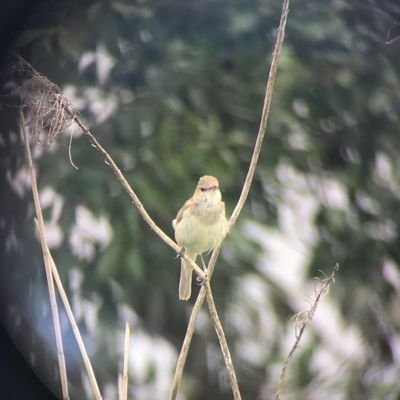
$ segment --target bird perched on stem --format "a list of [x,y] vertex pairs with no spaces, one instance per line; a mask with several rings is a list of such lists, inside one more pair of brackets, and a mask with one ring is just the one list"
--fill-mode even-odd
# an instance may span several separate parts
[[[225,203],[221,201],[221,194],[218,180],[212,176],[205,175],[200,178],[194,193],[192,197],[185,202],[172,223],[175,231],[175,237],[176,241],[190,258],[196,261],[197,255],[210,251],[217,247],[222,241],[226,235],[228,226],[225,214]],[[187,300],[191,297],[192,277],[192,268],[189,263],[182,258],[181,261],[181,270],[179,288],[179,298],[182,300]]]

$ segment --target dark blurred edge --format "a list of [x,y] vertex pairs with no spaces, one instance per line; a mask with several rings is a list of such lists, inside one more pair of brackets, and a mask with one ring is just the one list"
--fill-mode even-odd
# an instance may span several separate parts
[[3,326],[0,323],[0,357],[1,361],[0,366],[0,390],[2,399],[29,399],[54,400],[56,399],[45,386],[36,376],[28,364],[17,350]]
[[28,16],[32,13],[32,11],[39,3],[39,1],[31,0],[2,0],[1,4],[0,21],[0,53],[2,57],[9,48],[14,38],[24,25]]
[[[2,324],[0,324],[0,391],[2,399],[29,399],[54,400],[55,398],[36,376],[33,372],[29,365],[18,351]],[[1,2],[0,23],[0,55],[1,61],[8,50],[9,50],[13,40],[24,25],[28,17],[39,2],[32,0],[4,0]]]

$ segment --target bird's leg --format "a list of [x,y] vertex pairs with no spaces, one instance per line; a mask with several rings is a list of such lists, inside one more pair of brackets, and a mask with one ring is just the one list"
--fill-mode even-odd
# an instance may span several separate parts
[[205,273],[205,277],[203,278],[202,278],[198,276],[196,277],[196,281],[197,281],[199,285],[203,285],[206,281],[208,279],[207,274],[207,267],[206,265],[202,254],[200,254],[201,264],[202,262],[202,267]]
[[200,254],[201,261],[204,272],[205,271],[207,270],[207,266],[206,265],[202,254]]

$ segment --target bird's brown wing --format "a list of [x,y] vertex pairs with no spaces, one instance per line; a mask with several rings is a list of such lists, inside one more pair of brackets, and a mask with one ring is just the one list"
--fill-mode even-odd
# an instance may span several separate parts
[[175,221],[175,226],[181,221],[184,215],[187,210],[191,205],[193,201],[191,197],[190,199],[187,200],[177,214]]

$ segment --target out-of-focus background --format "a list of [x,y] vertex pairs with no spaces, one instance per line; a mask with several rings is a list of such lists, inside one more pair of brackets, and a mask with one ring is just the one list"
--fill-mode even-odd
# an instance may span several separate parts
[[[400,395],[400,246],[399,242],[400,62],[400,7],[395,0],[292,1],[266,138],[250,196],[237,225],[225,242],[212,284],[232,353],[244,399],[272,399],[284,360],[295,338],[293,314],[307,309],[314,295],[315,277],[328,276],[337,262],[341,267],[328,296],[324,298],[288,370],[285,399],[323,399],[331,400],[398,399]],[[266,79],[282,2],[275,0],[74,1],[44,2],[32,9],[12,47],[57,85],[80,112],[100,142],[108,149],[156,222],[172,237],[171,221],[204,173],[219,177],[228,214],[232,212],[246,174],[259,123]],[[105,400],[117,399],[117,375],[121,367],[125,321],[132,323],[129,394],[132,399],[149,400],[166,398],[197,288],[188,304],[177,299],[179,264],[173,252],[150,231],[107,166],[82,134],[73,125],[50,146],[37,145],[34,152],[49,244],[66,287]],[[1,212],[2,256],[0,277],[2,322],[37,374],[56,392],[60,392],[53,332],[40,248],[34,232],[32,199],[26,165],[17,132],[16,110],[8,105],[13,84],[4,63],[1,108]],[[206,306],[199,317],[180,392],[179,399],[231,399],[229,380]],[[61,314],[72,399],[91,399],[92,395],[67,318]],[[68,158],[68,141],[72,134],[72,159],[79,169],[75,171]]]

